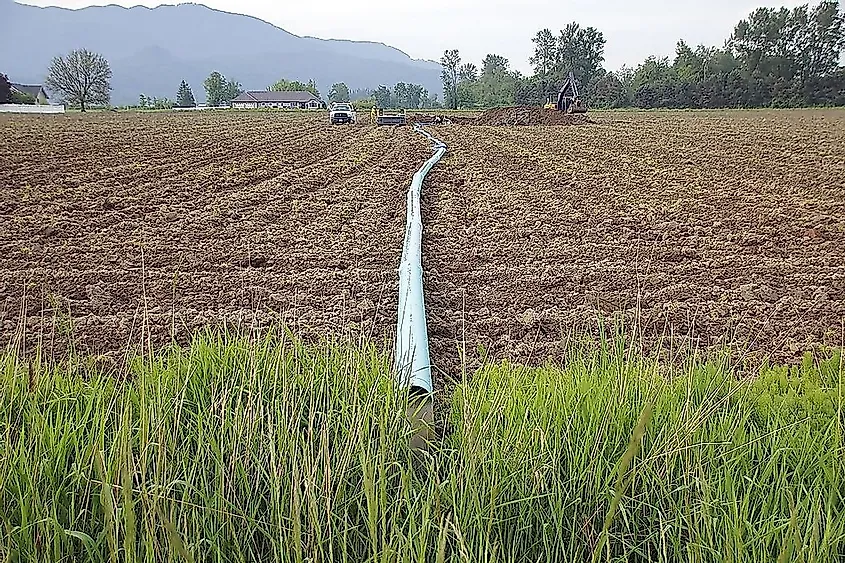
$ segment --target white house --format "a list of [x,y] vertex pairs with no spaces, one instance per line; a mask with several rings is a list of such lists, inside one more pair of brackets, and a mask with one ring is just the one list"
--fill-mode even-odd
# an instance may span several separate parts
[[32,96],[36,100],[36,104],[41,105],[49,105],[49,97],[41,85],[26,85],[14,83],[10,83],[12,90]]
[[299,109],[320,109],[324,107],[323,102],[317,97],[311,93],[306,91],[284,91],[280,92],[272,91],[247,91],[232,100],[231,108],[238,109],[276,108]]

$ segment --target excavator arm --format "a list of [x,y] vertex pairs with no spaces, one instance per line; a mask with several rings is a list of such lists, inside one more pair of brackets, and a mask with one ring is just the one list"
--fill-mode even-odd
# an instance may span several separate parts
[[557,110],[567,113],[586,113],[586,108],[580,99],[576,80],[573,73],[570,71],[566,80],[559,90],[556,107]]

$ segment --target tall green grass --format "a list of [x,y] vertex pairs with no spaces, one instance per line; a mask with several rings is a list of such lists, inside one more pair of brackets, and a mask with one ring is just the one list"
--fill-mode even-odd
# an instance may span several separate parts
[[488,366],[439,401],[439,439],[426,453],[410,450],[405,395],[393,385],[387,355],[372,345],[306,345],[285,336],[256,341],[210,336],[198,339],[190,349],[171,349],[154,358],[138,359],[122,372],[105,374],[83,360],[47,367],[6,353],[0,364],[0,561],[334,561],[341,562],[504,561],[841,561],[845,554],[845,505],[841,355],[791,368],[765,368],[756,380],[737,380],[724,363],[693,363],[670,374],[647,360],[630,360],[607,345],[597,352],[573,352],[565,366],[525,369],[505,364]]

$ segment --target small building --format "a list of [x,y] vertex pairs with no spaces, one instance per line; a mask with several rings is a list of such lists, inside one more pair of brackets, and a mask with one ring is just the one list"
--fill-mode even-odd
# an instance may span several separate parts
[[292,109],[320,109],[324,107],[323,103],[318,97],[311,93],[306,91],[247,91],[232,100],[231,105],[232,109],[246,109],[269,108]]
[[27,94],[33,97],[38,105],[49,105],[49,97],[44,89],[42,85],[26,85],[14,83],[10,83],[11,89],[22,94]]

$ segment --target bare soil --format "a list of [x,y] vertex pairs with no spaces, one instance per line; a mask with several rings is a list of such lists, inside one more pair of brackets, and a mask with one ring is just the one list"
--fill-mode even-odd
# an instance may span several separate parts
[[342,331],[378,335],[395,322],[395,272],[404,229],[404,200],[410,175],[430,151],[409,128],[333,127],[319,119],[283,114],[242,113],[238,114],[192,114],[68,115],[46,120],[29,117],[2,117],[0,127],[0,279],[0,333],[5,341],[22,337],[29,349],[39,344],[49,354],[63,355],[70,340],[79,352],[103,353],[141,346],[152,349],[174,341],[185,343],[198,328],[223,324],[238,329],[284,323],[297,330],[319,334]]
[[560,126],[583,125],[593,122],[586,114],[568,114],[539,107],[516,106],[512,107],[493,108],[476,115],[432,114],[413,113],[408,116],[409,123],[427,125],[467,125],[490,126],[518,126],[549,125]]
[[518,106],[514,107],[494,108],[486,111],[469,124],[484,126],[529,126],[536,125],[559,126],[584,125],[593,122],[586,114],[568,114],[558,111],[535,107]]
[[[845,310],[845,111],[591,114],[590,126],[513,128],[457,125],[431,128],[451,149],[424,187],[424,268],[433,361],[444,374],[457,374],[464,353],[471,368],[483,356],[533,364],[562,359],[571,339],[596,335],[605,322],[621,322],[631,340],[648,348],[705,350],[728,344],[785,362],[821,345],[841,345]],[[398,263],[404,226],[405,194],[412,174],[431,152],[412,128],[330,127],[323,118],[274,113],[196,113],[0,116],[0,339],[59,358],[69,351],[105,355],[187,341],[197,329],[224,324],[239,329],[284,324],[305,335],[348,334],[390,341],[394,329]]]
[[476,345],[481,343],[487,356],[539,363],[548,358],[563,362],[567,345],[587,334],[597,339],[601,327],[619,326],[628,339],[650,351],[708,350],[730,346],[736,351],[788,362],[819,346],[842,346],[845,317],[845,111],[805,111],[783,112],[678,112],[593,114],[594,124],[583,127],[450,127],[434,128],[450,150],[425,187],[426,236],[424,252],[434,357],[456,359],[453,342],[467,342],[467,356],[477,357]]

